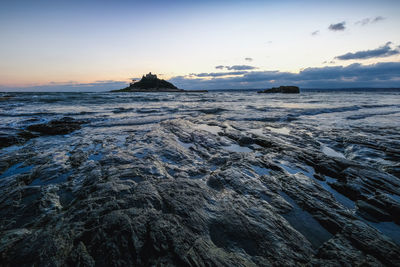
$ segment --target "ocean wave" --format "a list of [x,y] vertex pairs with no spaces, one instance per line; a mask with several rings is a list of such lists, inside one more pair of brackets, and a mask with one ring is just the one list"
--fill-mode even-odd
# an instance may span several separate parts
[[370,117],[379,116],[391,115],[400,113],[400,111],[392,111],[390,112],[373,113],[365,114],[358,114],[346,117],[347,120],[356,120],[365,119]]
[[228,111],[227,109],[219,108],[210,108],[206,109],[198,109],[198,111],[206,114],[217,114]]

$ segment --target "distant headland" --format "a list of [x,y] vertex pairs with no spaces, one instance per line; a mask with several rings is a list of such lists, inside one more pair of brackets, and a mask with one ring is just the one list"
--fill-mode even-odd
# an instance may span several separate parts
[[270,89],[267,89],[262,91],[258,91],[258,93],[279,93],[292,94],[296,94],[300,93],[300,91],[299,87],[295,86],[282,86],[278,87],[274,87]]
[[207,90],[193,90],[187,91],[189,90],[178,89],[176,86],[169,82],[159,78],[154,74],[150,73],[143,75],[140,81],[137,81],[133,79],[129,86],[125,88],[117,90],[113,90],[110,92],[207,92]]

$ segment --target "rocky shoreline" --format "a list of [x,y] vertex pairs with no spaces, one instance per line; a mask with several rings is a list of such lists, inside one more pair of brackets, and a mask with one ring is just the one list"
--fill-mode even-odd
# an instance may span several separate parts
[[[367,95],[340,93],[303,93],[299,95],[259,95],[252,92],[211,92],[207,94],[34,94],[15,95],[3,110],[3,136],[22,138],[16,142],[2,143],[0,154],[0,266],[130,266],[167,265],[190,266],[323,266],[398,266],[400,262],[400,168],[399,128],[393,124],[398,107],[396,95],[378,94]],[[351,99],[351,104],[343,107],[343,99]]]
[[[200,117],[192,120],[170,120],[149,131],[137,130],[128,136],[118,146],[114,138],[96,139],[90,144],[75,141],[71,144],[60,142],[61,149],[52,147],[47,153],[43,153],[46,142],[29,145],[3,156],[0,189],[0,261],[7,265],[81,265],[85,266],[170,264],[177,265],[232,265],[285,266],[302,264],[314,266],[327,265],[379,265],[396,266],[400,264],[400,250],[398,244],[371,226],[369,222],[399,222],[399,202],[391,196],[400,196],[400,183],[397,177],[340,157],[330,157],[321,152],[321,145],[297,128],[282,134],[252,124],[245,128],[234,123],[223,124]],[[6,176],[11,167],[18,171],[14,175]],[[25,163],[13,168],[16,159]],[[38,132],[44,126],[35,126]]]
[[14,130],[8,131],[5,133],[0,133],[0,149],[4,147],[8,147],[14,145],[21,145],[29,140],[40,136],[55,135],[63,135],[68,134],[81,128],[81,124],[85,124],[85,121],[76,120],[72,118],[68,117],[62,117],[64,118],[52,120],[47,123],[33,124],[28,126],[24,129]]

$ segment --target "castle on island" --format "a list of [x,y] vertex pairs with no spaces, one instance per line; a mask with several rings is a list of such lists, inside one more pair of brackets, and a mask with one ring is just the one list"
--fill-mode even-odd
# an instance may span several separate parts
[[[142,79],[153,80],[157,80],[157,76],[156,74],[152,74],[150,71],[148,74],[142,76]],[[130,86],[131,86],[137,82],[139,82],[135,79],[132,79],[132,83],[131,81]]]
[[[153,74],[150,72],[147,74],[142,76],[141,80],[137,81],[136,79],[132,79],[132,82],[130,82],[129,86],[125,88],[117,90],[112,90],[112,92],[188,92],[182,89],[178,89],[176,86],[169,82],[158,78],[157,75]],[[190,92],[206,92],[206,90],[193,90]]]

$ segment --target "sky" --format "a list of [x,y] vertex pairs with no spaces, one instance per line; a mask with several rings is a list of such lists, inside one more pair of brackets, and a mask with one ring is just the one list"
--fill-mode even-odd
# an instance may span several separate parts
[[100,91],[123,88],[133,78],[140,78],[144,73],[152,72],[184,89],[266,88],[282,85],[297,85],[304,88],[400,87],[400,0],[331,1],[257,0],[227,0],[213,1],[177,0],[163,1],[159,0],[137,1],[118,0],[112,1],[94,0],[47,1],[1,0],[0,8],[0,91]]

